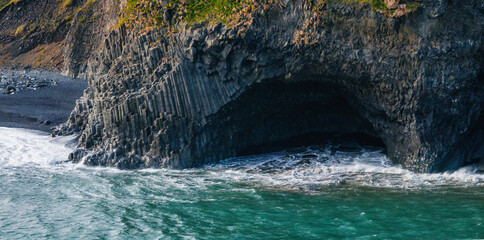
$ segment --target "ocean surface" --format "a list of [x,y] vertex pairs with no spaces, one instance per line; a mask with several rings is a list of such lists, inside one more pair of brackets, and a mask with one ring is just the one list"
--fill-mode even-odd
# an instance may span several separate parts
[[73,137],[51,138],[45,133],[20,129],[0,128],[0,239],[374,239],[484,239],[484,175],[475,173],[475,167],[469,166],[452,173],[432,174],[416,174],[391,164],[380,149],[367,147],[346,149],[342,147],[327,145],[240,158],[228,159],[222,163],[189,170],[152,170],[126,171],[66,163],[67,156],[74,147]]

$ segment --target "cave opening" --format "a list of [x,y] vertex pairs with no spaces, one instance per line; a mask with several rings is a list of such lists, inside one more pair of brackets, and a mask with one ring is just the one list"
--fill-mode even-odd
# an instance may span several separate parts
[[241,156],[280,151],[288,148],[333,143],[354,142],[362,146],[375,146],[385,148],[384,144],[369,121],[364,118],[350,103],[354,99],[338,85],[313,81],[294,82],[273,80],[260,83],[255,83],[217,114],[208,119],[212,130],[217,129],[217,135],[211,145],[222,146],[222,149],[230,149],[229,155]]

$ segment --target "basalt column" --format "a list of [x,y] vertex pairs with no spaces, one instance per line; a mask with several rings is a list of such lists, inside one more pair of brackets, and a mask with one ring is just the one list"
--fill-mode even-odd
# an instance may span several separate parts
[[87,69],[91,85],[78,103],[69,120],[57,133],[80,132],[79,149],[70,156],[75,161],[125,168],[154,167],[186,168],[246,153],[257,152],[272,144],[308,134],[365,136],[365,140],[381,142],[386,146],[388,155],[393,161],[415,171],[432,172],[453,169],[474,161],[483,142],[482,118],[484,93],[482,81],[483,63],[483,5],[481,1],[430,1],[421,3],[415,12],[392,16],[378,11],[367,4],[349,4],[336,1],[313,6],[307,1],[299,0],[256,6],[250,16],[238,24],[204,23],[175,25],[170,28],[152,28],[141,31],[123,27],[113,29],[103,43],[98,55],[91,59]]

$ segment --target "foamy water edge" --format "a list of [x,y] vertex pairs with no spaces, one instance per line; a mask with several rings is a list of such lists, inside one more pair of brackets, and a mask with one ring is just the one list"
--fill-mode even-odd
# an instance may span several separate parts
[[[310,148],[298,153],[282,152],[228,159],[216,164],[208,165],[201,168],[184,170],[150,169],[139,170],[135,172],[162,176],[165,184],[171,184],[175,187],[182,187],[186,185],[197,185],[201,187],[205,184],[221,181],[231,182],[263,188],[292,191],[316,193],[329,186],[357,186],[397,189],[433,189],[443,187],[484,187],[484,175],[476,173],[476,166],[470,166],[464,167],[456,171],[436,174],[428,174],[414,173],[392,164],[380,149],[364,148],[358,151],[344,152],[334,150],[334,146],[323,146],[315,148]],[[58,164],[66,161],[68,155],[74,148],[74,136],[52,138],[46,133],[31,130],[7,128],[0,127],[0,170],[6,171],[13,168],[44,168],[50,171],[73,171],[106,172],[112,174],[124,174],[133,172],[101,167],[89,167],[72,163]]]

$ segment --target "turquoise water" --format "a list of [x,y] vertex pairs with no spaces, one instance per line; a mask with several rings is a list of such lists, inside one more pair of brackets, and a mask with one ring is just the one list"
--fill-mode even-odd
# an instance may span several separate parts
[[335,146],[317,146],[301,151],[282,152],[227,160],[219,164],[191,170],[155,170],[123,171],[106,168],[92,168],[63,162],[72,147],[69,137],[52,139],[42,133],[16,129],[0,128],[0,239],[250,239],[442,239],[484,238],[484,176],[475,173],[472,165],[453,173],[435,174],[415,174],[390,164],[380,149],[365,148],[342,152]]

